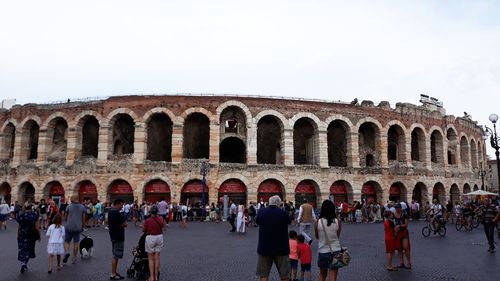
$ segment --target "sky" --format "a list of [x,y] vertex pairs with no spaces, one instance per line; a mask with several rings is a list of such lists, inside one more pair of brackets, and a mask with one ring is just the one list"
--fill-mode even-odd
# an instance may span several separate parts
[[362,1],[274,1],[198,0],[166,1],[96,0],[74,1],[30,0],[20,1],[0,0],[0,99],[16,99],[18,104],[34,103],[134,94],[207,93],[295,97],[349,101],[354,99],[379,101],[419,103],[420,94],[426,94],[442,100],[448,115],[462,116],[465,110],[480,124],[489,126],[488,115],[500,111],[500,1],[423,0],[393,1],[372,0]]

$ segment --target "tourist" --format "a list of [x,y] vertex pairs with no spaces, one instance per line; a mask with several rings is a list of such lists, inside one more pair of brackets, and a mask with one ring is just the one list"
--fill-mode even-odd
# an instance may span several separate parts
[[112,244],[112,252],[113,256],[112,261],[112,268],[111,273],[110,280],[122,280],[125,278],[119,274],[118,275],[117,268],[119,260],[123,258],[124,250],[124,242],[125,238],[124,229],[127,225],[127,218],[119,211],[123,208],[124,202],[122,199],[116,199],[113,203],[113,205],[108,214],[108,223],[110,239]]
[[341,228],[341,222],[337,219],[336,209],[333,203],[329,200],[325,200],[322,204],[319,219],[315,225],[315,236],[318,240],[318,260],[317,264],[320,269],[320,281],[324,281],[326,280],[333,281],[337,280],[338,268],[332,266],[333,258],[341,252],[340,240]]
[[393,256],[396,250],[400,251],[400,245],[397,240],[394,228],[393,213],[389,211],[384,211],[384,217],[385,219],[384,224],[385,240],[386,262],[386,269],[389,271],[398,271],[393,267],[392,262]]
[[495,252],[494,232],[496,224],[500,219],[500,213],[497,209],[493,203],[493,201],[487,200],[485,205],[482,208],[482,223],[484,227],[484,231],[489,245],[488,251],[491,253]]
[[256,226],[255,219],[255,218],[257,214],[257,210],[255,205],[252,201],[251,203],[250,201],[248,210],[249,218],[249,226],[253,226],[254,227]]
[[18,248],[18,259],[21,263],[21,267],[20,272],[23,273],[28,269],[28,264],[29,260],[36,257],[35,252],[35,247],[36,241],[41,241],[40,229],[38,219],[38,214],[33,211],[33,207],[32,203],[26,203],[24,208],[24,212],[20,212],[16,219],[19,225],[17,234]]
[[61,256],[65,254],[64,243],[65,232],[65,228],[62,224],[62,218],[60,214],[56,214],[53,218],[52,223],[49,227],[46,234],[48,238],[47,246],[48,260],[48,274],[51,274],[53,269],[53,260],[55,255],[57,258],[57,268],[60,272],[62,268],[61,261]]
[[230,204],[229,215],[228,220],[232,228],[231,228],[230,232],[235,232],[236,230],[236,225],[237,211],[237,207],[235,203],[231,200],[230,199]]
[[238,205],[237,222],[237,232],[240,234],[245,234],[246,232],[246,227],[244,211],[245,209],[244,201],[240,201],[240,204]]
[[73,254],[72,263],[76,263],[78,252],[79,247],[80,235],[83,230],[85,224],[86,214],[85,207],[79,203],[78,199],[78,195],[73,195],[71,198],[71,204],[66,208],[65,221],[65,249],[66,253],[63,262],[66,263],[70,256],[70,244],[73,240]]
[[[301,267],[301,279],[302,281],[309,280],[307,281],[312,281],[311,267],[312,259],[312,254],[310,245],[305,243],[305,239],[303,235],[301,235],[301,234],[297,236],[297,253]],[[305,280],[304,276],[305,274],[306,278]]]
[[94,208],[93,226],[95,227],[100,226],[103,220],[103,207],[100,201],[98,200],[97,200],[95,205]]
[[52,200],[49,205],[48,214],[47,212],[48,220],[47,225],[52,224],[52,221],[56,214],[57,215],[59,213],[59,209],[55,202],[55,201]]
[[148,254],[149,267],[150,275],[149,281],[157,281],[158,279],[160,264],[160,253],[163,247],[163,232],[164,222],[162,218],[158,216],[158,206],[153,205],[150,210],[151,217],[147,219],[144,223],[143,232],[147,234],[145,242],[145,250]]
[[308,203],[307,199],[304,199],[302,204],[299,209],[299,214],[297,220],[299,224],[299,233],[305,237],[307,243],[311,244],[312,242],[312,236],[311,232],[312,224],[315,222],[316,218],[312,205]]
[[6,230],[7,226],[7,224],[6,222],[8,218],[10,212],[10,208],[8,204],[6,203],[4,199],[2,199],[0,203],[0,229],[2,229]]
[[132,207],[127,201],[123,206],[122,209],[123,207],[123,212],[126,220],[129,221],[131,218],[130,212]]
[[165,225],[168,225],[168,203],[164,200],[166,199],[162,197],[157,205],[159,212],[158,214],[162,217],[165,223]]
[[46,230],[48,223],[48,214],[47,216],[48,209],[48,205],[45,200],[46,199],[41,199],[40,204],[39,204],[37,209],[38,211],[40,223],[42,230]]
[[188,211],[188,207],[184,204],[181,204],[180,208],[181,212],[181,226],[182,228],[186,228],[187,226]]
[[259,236],[257,252],[258,256],[257,268],[256,272],[261,281],[265,281],[269,280],[269,276],[273,263],[276,265],[281,280],[289,280],[290,276],[290,271],[289,256],[290,252],[288,234],[288,225],[290,222],[290,218],[288,214],[279,207],[281,204],[281,199],[277,194],[269,198],[269,207],[261,208],[256,218],[256,221],[259,226]]
[[[398,268],[403,268],[410,269],[412,268],[411,253],[411,248],[408,227],[409,220],[407,214],[402,211],[402,207],[399,203],[394,206],[396,211],[394,214],[394,230],[396,234],[396,239],[400,246],[401,250],[398,251],[400,264],[399,264]],[[407,264],[405,265],[404,261],[405,257]]]
[[432,220],[431,220],[434,232],[435,233],[436,233],[439,223],[440,223],[443,216],[443,208],[442,206],[437,199],[433,199],[433,203],[428,211],[431,216],[432,214]]
[[297,252],[297,235],[296,231],[292,230],[290,231],[289,232],[289,242],[290,254],[289,254],[291,273],[291,279],[292,281],[296,281],[297,280],[297,276],[298,262],[299,258]]

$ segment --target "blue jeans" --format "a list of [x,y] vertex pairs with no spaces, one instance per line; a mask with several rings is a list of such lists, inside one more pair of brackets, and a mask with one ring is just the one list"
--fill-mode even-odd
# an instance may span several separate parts
[[299,232],[304,236],[306,242],[308,242],[312,240],[311,233],[311,229],[312,223],[300,223],[299,229],[300,228]]

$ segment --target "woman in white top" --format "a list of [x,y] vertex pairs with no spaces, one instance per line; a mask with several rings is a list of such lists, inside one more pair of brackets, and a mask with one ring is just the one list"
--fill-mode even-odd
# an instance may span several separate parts
[[337,217],[336,209],[333,202],[329,200],[325,200],[322,204],[319,218],[315,224],[315,236],[318,241],[318,266],[320,269],[320,280],[323,281],[327,280],[332,281],[337,281],[338,268],[331,266],[334,256],[341,252],[341,248],[339,239],[341,232],[341,222]]
[[49,268],[48,273],[51,274],[53,267],[53,260],[54,256],[57,256],[57,268],[60,272],[62,268],[61,263],[61,256],[65,254],[64,246],[65,236],[65,228],[62,224],[62,218],[60,214],[56,214],[53,219],[53,223],[49,227],[46,234],[48,237],[47,251],[49,256]]
[[240,202],[240,205],[238,206],[237,221],[237,232],[241,234],[246,232],[246,227],[244,213],[245,205],[244,207],[244,202]]

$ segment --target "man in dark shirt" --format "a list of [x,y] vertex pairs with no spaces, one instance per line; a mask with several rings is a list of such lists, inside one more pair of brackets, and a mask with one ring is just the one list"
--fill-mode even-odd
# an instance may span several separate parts
[[288,214],[280,208],[281,200],[279,196],[275,195],[269,199],[269,207],[260,209],[257,215],[256,222],[259,226],[259,237],[257,253],[258,253],[257,274],[261,281],[268,281],[270,272],[273,263],[276,264],[281,280],[289,280],[290,275],[289,256],[290,251],[289,247],[288,232],[288,226],[291,222]]
[[124,201],[120,199],[116,199],[113,203],[113,205],[108,214],[108,221],[109,233],[112,244],[113,259],[112,260],[112,270],[110,280],[120,280],[125,279],[121,275],[117,273],[117,267],[119,259],[123,259],[124,245],[124,229],[127,225],[126,218],[123,213],[120,212],[123,206]]
[[45,230],[47,227],[47,216],[48,206],[45,200],[46,199],[41,199],[40,205],[38,206],[39,210],[40,224],[42,228],[42,230]]
[[493,202],[488,200],[484,206],[482,208],[483,221],[482,222],[484,226],[484,230],[489,246],[489,247],[488,251],[491,253],[495,252],[495,248],[494,233],[495,226],[499,219],[499,214]]

